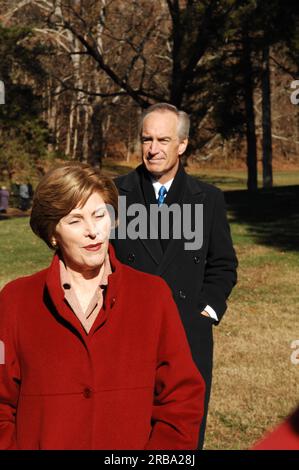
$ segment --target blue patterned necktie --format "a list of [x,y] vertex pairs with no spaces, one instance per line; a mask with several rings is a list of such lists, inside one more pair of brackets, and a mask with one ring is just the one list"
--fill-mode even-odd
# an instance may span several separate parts
[[157,201],[158,203],[159,208],[163,203],[167,193],[167,190],[165,186],[161,186],[158,193],[158,199]]

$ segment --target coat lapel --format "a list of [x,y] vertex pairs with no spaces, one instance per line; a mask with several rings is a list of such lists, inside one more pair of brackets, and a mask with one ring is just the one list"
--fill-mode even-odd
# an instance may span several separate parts
[[[196,180],[188,177],[188,176],[183,169],[185,175],[184,186],[181,197],[176,202],[181,205],[181,210],[183,210],[183,204],[189,204],[193,206],[196,204],[202,204],[205,198],[205,194]],[[184,250],[184,244],[186,240],[182,232],[180,239],[171,239],[168,245],[161,262],[158,267],[156,274],[160,276],[164,273],[169,265],[181,250]]]
[[[135,171],[131,172],[123,182],[119,184],[119,189],[121,192],[121,194],[126,196],[126,211],[130,205],[135,204],[140,204],[147,208],[147,227],[150,228],[150,219],[149,208],[146,204],[141,185],[140,178],[140,173],[141,169],[139,166]],[[144,239],[139,237],[139,240],[157,265],[160,263],[163,255],[161,245],[158,239],[151,239],[148,237]],[[121,224],[123,225],[123,229],[126,229],[128,220],[125,218],[123,221],[120,214],[119,229],[121,231]]]
[[60,280],[59,257],[56,253],[48,270],[46,280],[46,287],[45,298],[46,302],[50,302],[53,304],[55,311],[49,305],[49,310],[58,318],[60,317],[72,327],[73,331],[76,331],[81,339],[85,343],[86,336],[85,331],[78,318],[72,311],[68,305],[64,301],[64,292],[61,285]]

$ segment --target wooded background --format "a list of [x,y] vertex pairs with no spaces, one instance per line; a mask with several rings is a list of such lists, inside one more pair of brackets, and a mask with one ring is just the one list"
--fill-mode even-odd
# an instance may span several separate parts
[[105,158],[129,161],[139,154],[138,119],[143,108],[158,101],[168,101],[189,113],[192,121],[190,145],[184,160],[228,168],[247,164],[248,172],[247,186],[251,191],[257,188],[258,161],[262,161],[263,187],[271,187],[273,183],[272,161],[289,164],[299,164],[299,84],[296,80],[299,76],[299,4],[293,1],[225,0],[218,1],[188,0],[0,0],[0,78],[5,84],[6,104],[0,106],[0,180],[10,182],[21,176],[41,175],[47,167],[47,162],[57,158],[86,161],[99,166]]

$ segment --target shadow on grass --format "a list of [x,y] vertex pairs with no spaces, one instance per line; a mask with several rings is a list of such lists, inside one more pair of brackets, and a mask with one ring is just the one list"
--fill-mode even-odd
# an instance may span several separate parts
[[26,211],[22,211],[18,209],[14,208],[8,208],[7,213],[0,213],[0,221],[5,220],[9,220],[13,218],[28,217],[30,216],[30,210]]
[[225,191],[225,198],[229,209],[232,215],[232,221],[241,224],[245,224],[249,226],[249,230],[251,234],[258,243],[286,250],[299,251],[299,185],[294,186],[285,186],[268,189],[262,189],[252,194],[245,190],[229,191]]
[[218,176],[203,174],[198,175],[194,174],[191,175],[194,176],[204,182],[218,186],[223,186],[225,185],[226,187],[233,186],[235,187],[246,186],[246,178],[240,177],[228,176],[222,175],[224,176]]

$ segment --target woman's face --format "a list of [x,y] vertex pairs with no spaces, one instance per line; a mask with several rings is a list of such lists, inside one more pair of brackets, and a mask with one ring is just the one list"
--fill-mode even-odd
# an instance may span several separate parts
[[67,267],[76,271],[83,272],[96,270],[102,265],[107,254],[111,227],[111,220],[107,208],[103,199],[99,193],[94,193],[88,199],[83,207],[77,207],[59,221],[55,229],[53,238],[56,242],[62,253],[64,261]]

